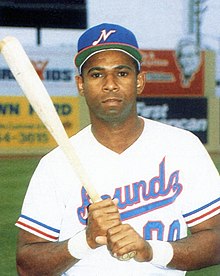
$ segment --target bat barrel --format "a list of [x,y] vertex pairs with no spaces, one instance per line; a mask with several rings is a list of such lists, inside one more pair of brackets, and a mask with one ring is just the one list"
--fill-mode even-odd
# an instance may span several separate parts
[[33,66],[31,62],[20,43],[16,38],[12,37],[5,37],[0,43],[0,50],[15,78],[24,93],[37,114],[49,131],[57,143],[61,148],[70,162],[78,176],[82,185],[84,186],[93,202],[98,200],[99,196],[95,190],[93,185],[90,184],[90,181],[72,145],[69,140],[69,138],[58,115],[51,99],[46,89]]

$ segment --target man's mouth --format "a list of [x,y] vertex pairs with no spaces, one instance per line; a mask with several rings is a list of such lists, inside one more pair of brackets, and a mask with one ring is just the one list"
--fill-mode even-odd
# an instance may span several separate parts
[[110,103],[108,104],[115,103],[120,103],[122,100],[118,98],[108,98],[103,100],[102,99],[102,103]]

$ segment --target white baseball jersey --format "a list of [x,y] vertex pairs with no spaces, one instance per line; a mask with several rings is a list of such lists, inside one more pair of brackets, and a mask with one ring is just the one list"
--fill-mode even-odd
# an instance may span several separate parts
[[[103,198],[110,197],[119,199],[118,206],[122,222],[131,224],[142,237],[147,240],[156,239],[166,241],[174,241],[187,236],[187,228],[196,225],[220,212],[220,181],[219,174],[204,147],[196,136],[187,131],[146,119],[144,119],[145,123],[144,129],[140,137],[128,148],[121,154],[116,153],[105,147],[96,140],[91,131],[90,125],[71,138],[72,143],[82,163],[88,174],[92,184]],[[16,224],[17,226],[38,236],[54,242],[68,239],[86,227],[87,207],[91,202],[85,190],[81,186],[77,177],[60,148],[58,147],[42,158],[32,178],[23,203],[22,212]],[[63,275],[91,276],[116,275],[124,276],[163,275],[184,275],[186,272],[170,269],[163,269],[146,262],[140,263],[133,260],[123,262],[111,257],[105,245],[92,251],[88,256],[81,260],[65,273]]]

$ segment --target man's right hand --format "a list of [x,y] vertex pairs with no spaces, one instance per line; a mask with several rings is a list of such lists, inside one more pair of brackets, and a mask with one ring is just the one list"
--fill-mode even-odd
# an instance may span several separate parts
[[88,209],[88,216],[86,232],[87,238],[87,242],[90,247],[94,249],[102,245],[107,245],[107,231],[111,228],[121,224],[120,217],[120,215],[117,206],[118,202],[117,198],[113,200],[109,198],[104,200],[91,204]]

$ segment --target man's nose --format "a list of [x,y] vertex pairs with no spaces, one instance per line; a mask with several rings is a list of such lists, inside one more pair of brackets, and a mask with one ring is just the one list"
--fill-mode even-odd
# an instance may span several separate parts
[[118,89],[118,85],[116,76],[112,75],[114,74],[110,74],[106,76],[104,80],[103,90],[106,92],[113,91],[117,91]]

